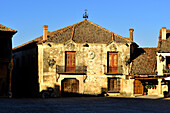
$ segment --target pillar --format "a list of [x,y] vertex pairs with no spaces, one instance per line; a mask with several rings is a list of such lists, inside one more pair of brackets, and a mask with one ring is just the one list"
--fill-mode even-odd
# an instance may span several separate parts
[[41,86],[42,86],[43,82],[43,45],[41,44],[37,44],[38,48],[38,70],[39,84],[39,92],[41,92],[43,90]]
[[163,96],[162,91],[162,86],[161,85],[162,79],[158,79],[158,96]]
[[134,80],[136,79],[130,79],[131,81],[131,96],[134,96]]

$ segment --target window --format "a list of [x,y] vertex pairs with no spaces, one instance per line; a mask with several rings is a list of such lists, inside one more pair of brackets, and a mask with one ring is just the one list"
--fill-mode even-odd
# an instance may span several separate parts
[[109,52],[108,55],[108,73],[118,73],[118,53],[116,52]]
[[120,79],[118,78],[108,78],[108,92],[119,92],[120,88]]
[[166,57],[166,65],[167,67],[165,68],[170,69],[170,57]]
[[75,72],[76,66],[75,68],[76,64],[76,52],[66,52],[66,72]]

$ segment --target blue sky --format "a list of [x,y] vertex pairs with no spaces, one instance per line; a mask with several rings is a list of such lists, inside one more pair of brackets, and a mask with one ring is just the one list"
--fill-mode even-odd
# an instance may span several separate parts
[[170,2],[169,0],[113,0],[82,0],[84,1],[78,0],[26,0],[0,0],[1,7],[0,24],[7,26],[18,31],[13,38],[13,47],[15,47],[41,36],[43,31],[42,26],[47,24],[49,27],[49,31],[52,31],[74,24],[83,20],[82,16],[86,8],[90,17],[87,19],[115,33],[125,37],[129,37],[129,28],[134,28],[134,41],[141,47],[156,47],[157,45],[159,32],[162,27],[166,27],[170,29],[170,16],[169,12],[170,12],[169,6]]

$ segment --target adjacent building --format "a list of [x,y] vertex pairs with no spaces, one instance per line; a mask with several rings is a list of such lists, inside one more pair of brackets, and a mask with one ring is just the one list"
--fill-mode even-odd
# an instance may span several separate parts
[[157,66],[156,54],[157,48],[137,48],[135,51],[135,56],[131,63],[131,69],[130,78],[134,80],[134,95],[143,95],[144,93],[148,95],[159,95],[158,92],[158,85],[162,85],[157,83],[159,78],[157,75]]
[[137,48],[135,51],[134,57],[131,63],[131,69],[130,78],[133,79],[134,79],[134,94],[141,94],[154,95],[163,96],[163,92],[165,91],[169,91],[170,86],[169,82],[164,78],[166,78],[170,76],[170,30],[165,27],[161,27],[163,28],[160,31],[159,36],[158,47],[156,48]]
[[[170,76],[170,29],[166,29],[166,27],[162,27],[162,29],[161,29],[159,34],[158,49],[156,54],[157,58],[157,73],[159,77],[160,75],[162,79],[161,78],[159,82],[166,85],[166,86],[168,85],[169,87],[167,87],[165,88],[169,90],[167,91],[170,91],[168,88],[170,88],[170,86],[169,81],[168,83],[167,81],[165,82],[161,80],[163,79]],[[161,86],[160,93],[165,87],[162,88]]]
[[4,26],[0,24],[0,97],[3,97],[8,96],[9,92],[11,95],[11,80],[12,64],[13,64],[12,57],[12,38],[13,36],[17,31]]

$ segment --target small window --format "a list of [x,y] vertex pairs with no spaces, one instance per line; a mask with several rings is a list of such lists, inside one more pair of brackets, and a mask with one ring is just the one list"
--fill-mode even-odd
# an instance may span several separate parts
[[108,78],[108,91],[113,92],[119,92],[120,90],[120,79],[118,78]]

